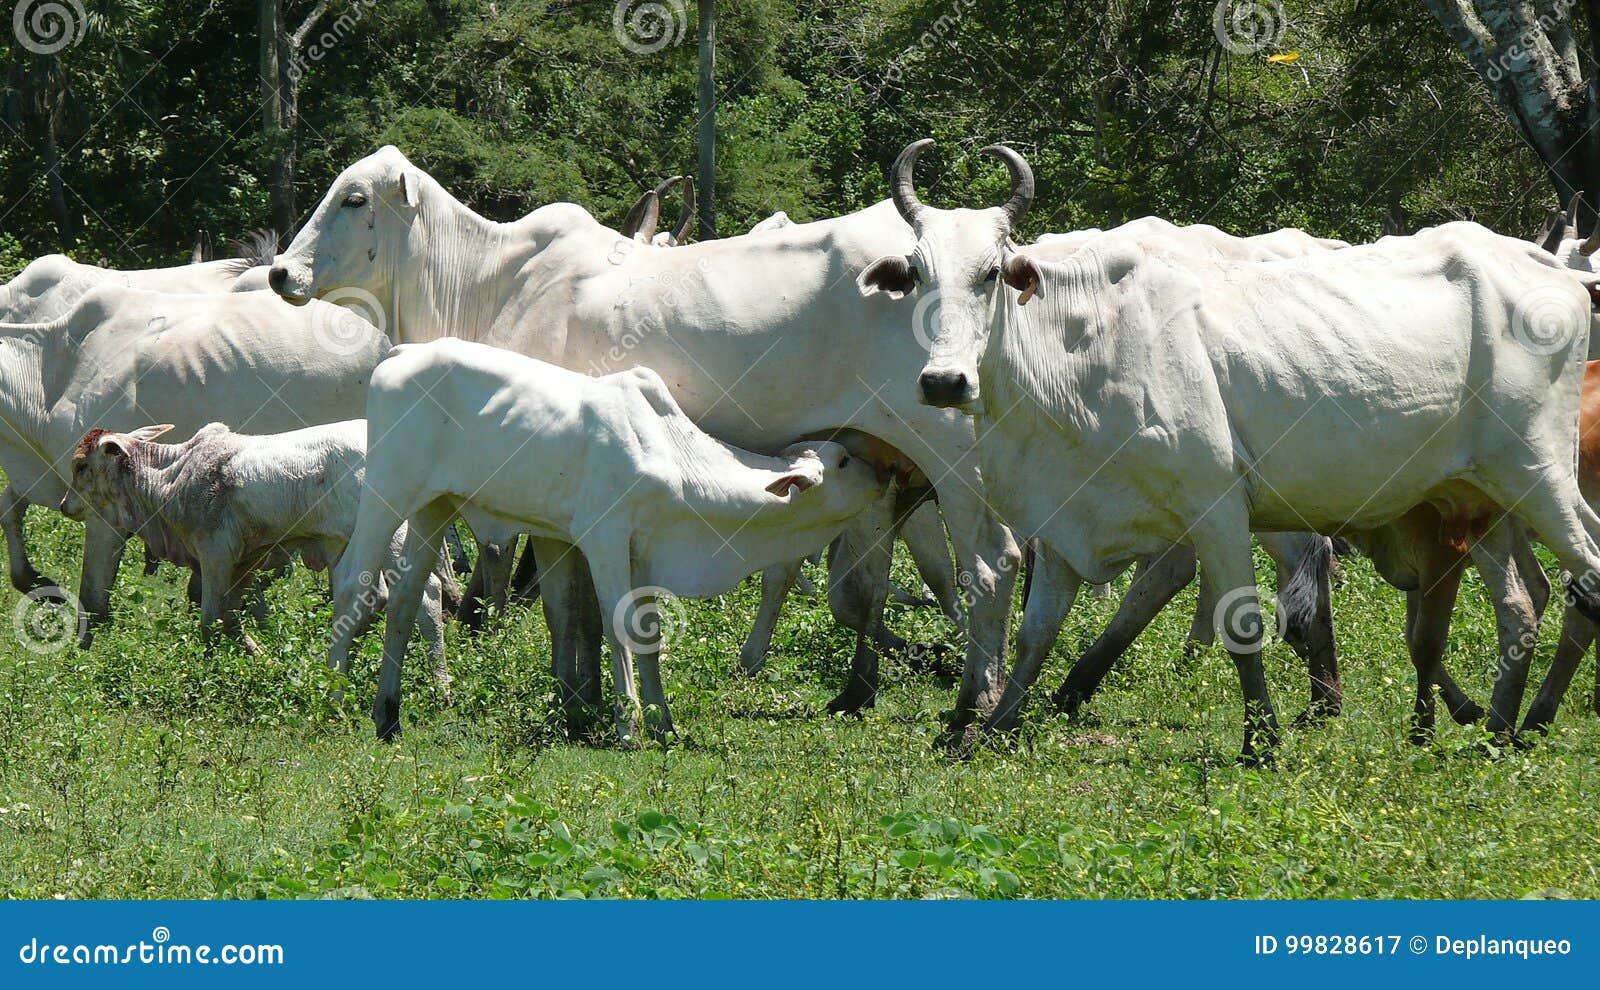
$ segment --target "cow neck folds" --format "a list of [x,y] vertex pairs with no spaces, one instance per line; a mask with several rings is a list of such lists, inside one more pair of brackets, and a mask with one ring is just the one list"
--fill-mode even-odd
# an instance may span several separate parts
[[44,379],[45,351],[59,349],[64,334],[58,322],[49,324],[0,324],[0,411],[0,416],[8,426],[6,440],[37,436],[44,425],[43,418],[48,416]]
[[1046,276],[1048,283],[1025,305],[1019,305],[1015,292],[1008,292],[997,312],[989,341],[980,359],[981,400],[988,415],[1001,419],[1029,409],[1046,409],[1057,427],[1072,426],[1080,430],[1094,429],[1097,418],[1084,391],[1090,373],[1113,345],[1100,266],[1096,258],[1086,265],[1073,264]]
[[505,224],[485,219],[437,186],[422,198],[416,222],[410,227],[408,249],[398,252],[380,251],[381,256],[423,258],[419,271],[394,270],[390,274],[395,318],[392,336],[395,342],[421,342],[448,336],[484,342],[503,307],[505,293],[527,253],[516,248],[528,238],[518,236],[522,221]]

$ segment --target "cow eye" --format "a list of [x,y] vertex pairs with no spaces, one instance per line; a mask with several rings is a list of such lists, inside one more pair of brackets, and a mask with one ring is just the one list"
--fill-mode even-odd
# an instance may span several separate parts
[[839,466],[841,469],[845,467],[850,463],[851,459],[850,455],[846,454],[841,457],[839,462]]
[[348,208],[358,208],[367,204],[367,197],[364,193],[356,192],[347,196],[342,205]]
[[987,273],[985,277],[985,283],[992,283],[996,281],[1000,274],[1000,270],[999,266],[993,266]]

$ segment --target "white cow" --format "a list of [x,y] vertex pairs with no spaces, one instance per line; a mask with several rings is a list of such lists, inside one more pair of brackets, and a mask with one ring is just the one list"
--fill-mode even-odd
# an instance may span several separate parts
[[[993,146],[1014,174],[1012,200],[994,210],[931,210],[916,200],[910,174],[920,142],[903,151],[894,173],[894,197],[918,233],[910,255],[887,257],[862,272],[863,290],[908,293],[923,283],[943,300],[918,385],[925,401],[977,416],[990,498],[1021,535],[1037,538],[1072,571],[1058,598],[1068,608],[1079,576],[1093,581],[1174,542],[1193,546],[1216,600],[1230,602],[1225,626],[1246,702],[1245,755],[1252,758],[1275,741],[1277,728],[1260,658],[1261,631],[1248,533],[1256,529],[1371,530],[1429,502],[1452,518],[1475,519],[1513,510],[1577,577],[1570,592],[1585,614],[1600,615],[1600,518],[1581,500],[1574,471],[1583,347],[1593,290],[1536,247],[1460,222],[1414,236],[1282,262],[1182,262],[1148,253],[1131,237],[1100,239],[1062,265],[1008,251],[1009,232],[1032,198],[1032,171],[1014,150]],[[1017,668],[990,726],[1013,725],[1038,668]],[[1059,479],[1063,490],[1041,491],[1040,478]],[[1479,540],[1502,540],[1506,527],[1493,527]]]
[[1159,217],[1148,216],[1133,220],[1107,231],[1095,228],[1072,232],[1040,235],[1032,244],[1018,249],[1022,253],[1053,259],[1066,258],[1102,234],[1113,233],[1129,236],[1146,243],[1164,244],[1181,253],[1198,258],[1245,260],[1266,260],[1294,258],[1318,252],[1349,247],[1348,241],[1317,237],[1297,228],[1285,228],[1258,235],[1239,237],[1207,224],[1177,225]]
[[[550,204],[512,223],[494,223],[471,212],[390,146],[344,170],[270,274],[273,287],[289,300],[304,301],[347,287],[361,287],[386,304],[397,341],[416,342],[451,336],[492,344],[590,374],[646,366],[660,373],[687,414],[705,431],[747,449],[774,452],[795,437],[850,427],[895,447],[932,480],[973,599],[966,670],[957,702],[958,726],[999,699],[1018,546],[989,509],[973,452],[974,426],[965,416],[925,406],[901,371],[924,354],[900,309],[887,300],[862,300],[848,281],[873,258],[912,246],[912,233],[889,202],[832,220],[667,249],[641,245],[618,253],[619,235],[573,204]],[[553,637],[562,650],[571,577],[554,574],[540,580]],[[876,685],[854,676],[832,707],[856,711],[873,700]]]
[[[64,314],[87,292],[99,286],[114,286],[173,293],[199,294],[267,289],[266,274],[277,243],[276,233],[263,229],[236,243],[241,257],[155,269],[123,271],[82,264],[57,253],[36,259],[0,289],[0,323],[46,323]],[[43,585],[26,551],[25,518],[29,503],[9,484],[0,494],[0,523],[10,552],[10,573],[15,587],[24,594]]]
[[[223,419],[239,429],[276,432],[361,416],[369,372],[390,346],[386,337],[360,317],[329,303],[297,308],[268,293],[181,296],[102,286],[82,296],[66,314],[46,324],[0,324],[0,462],[13,492],[22,499],[58,507],[69,486],[71,456],[80,438],[92,427],[109,422],[175,423],[177,437],[186,437],[206,423]],[[80,602],[92,619],[108,615],[109,594],[127,534],[109,521],[91,516],[87,523]],[[10,545],[13,583],[23,587],[52,583],[36,574],[18,573],[21,547]]]
[[[593,378],[476,343],[444,339],[430,344],[398,346],[374,371],[368,405],[369,452],[367,478],[348,552],[351,564],[335,575],[335,608],[349,628],[359,616],[359,590],[383,564],[393,534],[402,521],[410,525],[389,607],[381,682],[373,713],[381,739],[399,731],[400,673],[422,576],[432,570],[448,522],[460,513],[476,533],[498,542],[525,530],[569,556],[575,546],[588,562],[612,654],[618,734],[625,740],[638,737],[640,708],[632,661],[637,656],[644,698],[659,734],[673,731],[657,664],[659,625],[654,596],[661,592],[700,598],[724,592],[755,570],[800,557],[829,541],[882,494],[875,470],[834,442],[797,443],[775,458],[758,455],[715,440],[693,424],[656,373],[643,368]],[[329,663],[344,671],[348,663],[349,636],[336,631]]]
[[[365,470],[366,422],[351,420],[265,436],[236,433],[222,423],[210,423],[181,444],[153,442],[172,428],[165,424],[122,434],[97,427],[86,434],[73,454],[72,485],[59,507],[67,517],[86,522],[92,512],[145,539],[166,557],[198,565],[202,578],[202,628],[209,634],[217,622],[253,655],[263,652],[240,627],[236,605],[253,572],[265,562],[296,552],[311,570],[337,569],[354,526]],[[419,624],[434,661],[435,679],[445,692],[450,680],[444,661],[441,579],[431,573],[425,586]],[[404,529],[396,534],[385,573],[395,573]],[[381,581],[364,590],[380,602],[387,592]]]

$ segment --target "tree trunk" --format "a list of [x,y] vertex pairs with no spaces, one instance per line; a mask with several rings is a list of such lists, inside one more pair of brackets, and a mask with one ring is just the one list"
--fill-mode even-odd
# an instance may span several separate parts
[[269,160],[267,171],[272,224],[281,239],[288,239],[297,221],[295,188],[298,154],[298,93],[303,69],[300,60],[308,37],[330,7],[332,0],[319,0],[292,34],[285,24],[284,0],[259,0],[260,65],[258,79],[261,87],[264,148]]
[[716,7],[715,0],[700,0],[698,5],[699,57],[698,113],[699,228],[701,239],[717,238],[715,206],[716,147],[716,104],[714,64]]
[[[1577,191],[1585,191],[1588,206],[1577,220],[1585,233],[1594,225],[1594,207],[1600,187],[1600,118],[1591,85],[1584,78],[1571,2],[1560,0],[1425,0],[1426,6],[1435,15],[1500,106],[1539,157],[1560,203],[1565,204]],[[1593,17],[1600,4],[1585,0],[1591,31],[1600,25]]]

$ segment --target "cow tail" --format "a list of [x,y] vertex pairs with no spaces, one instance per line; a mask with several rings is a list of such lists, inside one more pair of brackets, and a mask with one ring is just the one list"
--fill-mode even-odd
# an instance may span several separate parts
[[1306,642],[1310,632],[1318,622],[1321,589],[1328,586],[1331,581],[1333,562],[1332,541],[1323,537],[1312,538],[1308,551],[1297,563],[1287,582],[1278,591],[1280,618],[1285,638],[1292,642]]

